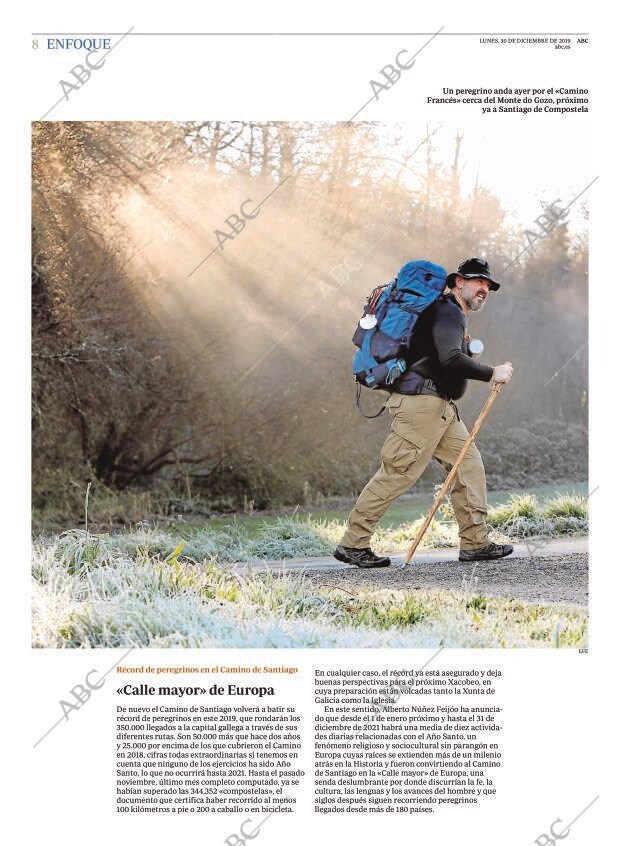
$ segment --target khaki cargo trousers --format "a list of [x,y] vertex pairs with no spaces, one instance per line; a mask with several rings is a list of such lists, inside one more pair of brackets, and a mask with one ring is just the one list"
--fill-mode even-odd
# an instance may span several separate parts
[[[468,437],[468,431],[460,419],[455,405],[450,401],[431,395],[408,395],[392,394],[387,403],[387,408],[392,419],[391,428],[381,451],[382,466],[363,489],[351,514],[341,544],[350,548],[367,548],[377,524],[391,503],[415,484],[432,458],[437,458],[446,470],[450,469]],[[478,449],[473,443],[468,450],[457,472],[451,492],[451,498],[459,529],[461,550],[479,549],[488,543],[486,481],[483,463]]]

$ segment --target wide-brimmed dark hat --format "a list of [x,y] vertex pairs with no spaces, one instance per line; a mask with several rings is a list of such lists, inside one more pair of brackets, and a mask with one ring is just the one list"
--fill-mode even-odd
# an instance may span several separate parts
[[464,261],[460,264],[456,273],[452,273],[447,276],[446,283],[449,288],[454,287],[457,276],[468,279],[480,278],[489,281],[491,290],[495,291],[499,290],[500,285],[491,278],[489,265],[486,260],[479,258],[471,258]]

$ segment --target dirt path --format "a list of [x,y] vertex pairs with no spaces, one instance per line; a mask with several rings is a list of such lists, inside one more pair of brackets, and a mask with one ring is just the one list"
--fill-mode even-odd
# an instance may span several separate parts
[[529,548],[523,544],[516,545],[512,556],[498,561],[463,564],[458,562],[458,552],[454,549],[426,551],[415,558],[415,564],[403,570],[393,566],[403,560],[403,556],[392,556],[393,565],[388,568],[364,570],[338,562],[332,558],[312,558],[272,562],[256,562],[251,569],[269,569],[276,572],[302,572],[316,584],[337,586],[354,589],[362,587],[408,590],[440,588],[461,591],[463,577],[469,578],[473,575],[479,578],[474,591],[485,595],[509,597],[530,602],[588,604],[588,569],[587,538],[548,541],[543,544],[531,541]]

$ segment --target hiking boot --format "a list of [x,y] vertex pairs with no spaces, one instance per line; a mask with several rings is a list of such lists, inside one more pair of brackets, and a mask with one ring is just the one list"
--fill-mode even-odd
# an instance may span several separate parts
[[513,546],[509,544],[502,545],[491,542],[485,546],[474,550],[461,550],[459,554],[459,562],[465,562],[482,561],[502,558],[509,555],[513,552]]
[[363,568],[385,567],[391,565],[391,558],[384,556],[378,556],[373,553],[370,548],[356,549],[358,548],[349,548],[342,546],[338,546],[333,554],[337,560]]

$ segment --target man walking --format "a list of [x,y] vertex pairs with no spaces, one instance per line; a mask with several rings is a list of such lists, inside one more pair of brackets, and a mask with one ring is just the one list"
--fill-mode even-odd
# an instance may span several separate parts
[[[512,378],[513,368],[510,362],[493,367],[474,361],[470,355],[465,315],[482,309],[490,292],[499,290],[500,285],[491,278],[489,266],[485,259],[473,258],[461,263],[456,273],[447,276],[445,293],[421,315],[416,325],[407,358],[408,369],[398,381],[386,405],[392,420],[391,429],[381,451],[382,466],[363,489],[348,519],[347,529],[333,556],[338,560],[364,568],[389,566],[391,558],[374,554],[370,548],[370,539],[379,521],[391,503],[414,485],[432,458],[437,458],[448,471],[461,450],[468,435],[454,402],[465,394],[468,379],[507,383]],[[490,560],[510,555],[514,547],[489,542],[486,520],[487,508],[485,471],[479,451],[473,443],[468,450],[456,475],[451,497],[460,535],[460,561]]]

